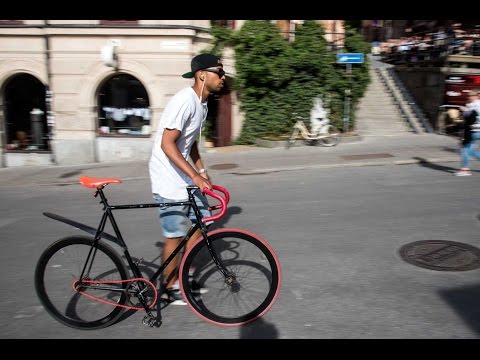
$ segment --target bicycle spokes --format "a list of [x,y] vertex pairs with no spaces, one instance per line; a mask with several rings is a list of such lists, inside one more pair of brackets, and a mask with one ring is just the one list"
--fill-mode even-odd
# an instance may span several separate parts
[[[74,281],[72,285],[73,289],[80,294],[97,301],[107,304],[132,310],[144,310],[144,307],[139,304],[133,304],[131,301],[132,296],[138,299],[143,298],[147,308],[153,308],[157,301],[158,293],[153,283],[146,279],[142,278],[132,278],[134,279],[122,280],[104,280],[106,281],[86,279]],[[126,293],[132,306],[120,304],[118,302],[120,292],[121,293]],[[96,296],[91,293],[103,293],[103,297]],[[110,298],[116,298],[117,301],[106,300]],[[128,283],[126,287],[123,285]]]
[[[280,282],[280,272],[278,260],[269,246],[260,238],[250,233],[237,229],[224,229],[209,233],[208,237],[219,262],[219,265],[214,261],[204,241],[197,242],[185,256],[182,266],[182,285],[185,297],[187,301],[197,315],[211,322],[222,325],[240,325],[256,319],[265,313],[271,306],[275,300],[279,290]],[[220,271],[219,267],[227,272]]]

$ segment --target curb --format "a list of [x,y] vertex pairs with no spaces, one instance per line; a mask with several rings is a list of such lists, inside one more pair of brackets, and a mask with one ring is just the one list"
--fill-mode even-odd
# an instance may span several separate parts
[[[258,147],[274,148],[285,147],[288,140],[273,140],[261,139],[257,139],[255,143]],[[353,135],[342,135],[339,143],[335,146],[337,146],[343,143],[349,143],[361,141],[364,139],[359,135],[355,134]],[[295,142],[292,146],[294,147],[301,146],[311,146],[306,144],[305,140],[301,139]]]
[[389,161],[363,162],[353,163],[322,164],[311,165],[307,165],[292,167],[282,167],[253,170],[230,172],[226,172],[227,174],[238,175],[256,175],[273,173],[275,172],[292,171],[308,169],[318,169],[346,167],[359,167],[374,166],[397,165],[405,165],[423,163],[452,162],[458,162],[458,158],[434,158],[430,159],[426,159],[422,160],[412,159]]
[[[280,172],[303,170],[308,169],[325,169],[330,168],[353,167],[381,166],[390,165],[428,164],[428,163],[451,162],[459,163],[458,157],[448,157],[440,158],[409,159],[390,161],[377,161],[350,163],[341,163],[319,164],[312,165],[290,166],[272,168],[254,169],[239,171],[229,171],[213,170],[211,172],[235,175],[259,175]],[[20,187],[25,186],[30,187],[32,183],[41,186],[61,186],[78,185],[79,183],[77,179],[59,181],[56,179],[44,179],[35,181],[33,178],[32,182],[27,184],[19,184],[13,185],[9,183],[3,184],[0,181],[0,187],[9,186]],[[146,180],[150,178],[147,176],[127,176],[120,176],[123,182]]]

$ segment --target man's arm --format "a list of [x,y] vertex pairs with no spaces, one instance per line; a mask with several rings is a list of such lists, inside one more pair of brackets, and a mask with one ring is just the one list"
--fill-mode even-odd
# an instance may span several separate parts
[[[183,172],[193,180],[194,184],[202,190],[206,187],[211,190],[212,186],[209,180],[201,176],[182,155],[177,146],[176,142],[180,136],[181,132],[176,129],[169,129],[165,128],[164,131],[161,144],[161,148],[169,159]],[[195,151],[192,146],[192,151],[195,152],[196,150],[197,163],[199,159],[199,155],[197,146],[195,144]],[[195,161],[192,156],[192,160],[195,162],[195,166],[197,166]]]
[[211,179],[208,175],[203,162],[200,155],[198,147],[198,143],[196,140],[195,142],[192,146],[190,154],[190,156],[197,170],[201,170],[202,169],[204,170],[200,175],[205,178],[209,180]]

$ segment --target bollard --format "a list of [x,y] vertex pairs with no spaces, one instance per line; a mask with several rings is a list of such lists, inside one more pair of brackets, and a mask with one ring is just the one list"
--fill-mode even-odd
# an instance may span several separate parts
[[44,112],[38,108],[34,108],[30,113],[31,123],[32,127],[32,139],[33,141],[32,146],[34,146],[38,149],[39,149],[44,146],[43,145],[43,116]]

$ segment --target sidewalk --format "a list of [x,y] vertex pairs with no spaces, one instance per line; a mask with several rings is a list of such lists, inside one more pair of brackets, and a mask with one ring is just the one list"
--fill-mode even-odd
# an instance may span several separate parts
[[[241,145],[209,149],[201,149],[202,156],[210,174],[226,173],[241,175],[246,175],[298,170],[310,168],[331,168],[340,167],[385,165],[394,164],[398,165],[425,162],[432,163],[453,162],[452,167],[456,168],[460,161],[458,139],[442,135],[432,134],[407,134],[398,136],[370,136],[361,138],[354,142],[341,142],[335,147],[309,146],[305,145],[293,147],[288,150],[282,147],[272,148],[265,148]],[[68,184],[77,183],[79,176],[84,175],[95,177],[119,177],[124,181],[148,178],[148,160],[142,160],[63,166],[56,165],[29,167],[0,168],[0,186],[6,186]]]

